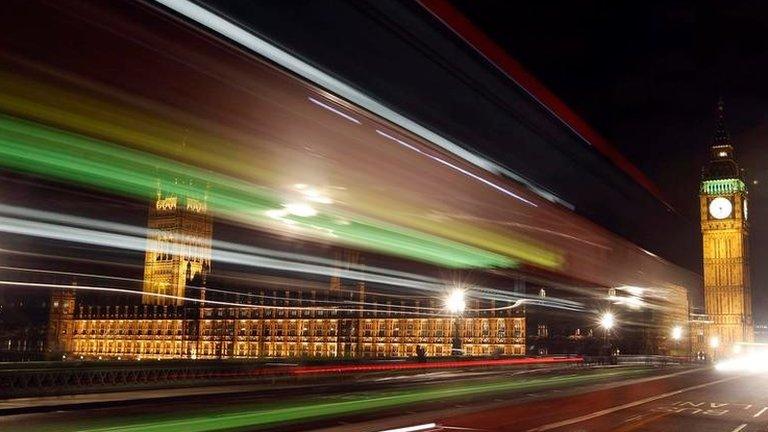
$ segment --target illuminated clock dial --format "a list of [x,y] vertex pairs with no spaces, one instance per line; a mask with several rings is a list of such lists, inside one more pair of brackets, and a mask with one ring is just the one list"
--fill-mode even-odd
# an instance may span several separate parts
[[712,217],[716,219],[722,219],[727,218],[731,214],[733,207],[731,202],[727,199],[723,197],[717,197],[710,202],[709,207],[709,211]]

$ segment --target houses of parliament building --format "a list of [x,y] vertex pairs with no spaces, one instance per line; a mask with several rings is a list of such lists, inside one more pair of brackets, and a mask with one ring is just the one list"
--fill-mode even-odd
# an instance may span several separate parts
[[[159,189],[150,209],[141,302],[108,305],[89,303],[75,295],[75,290],[56,290],[51,297],[47,347],[50,357],[97,359],[202,359],[280,357],[406,357],[420,353],[429,356],[449,356],[459,346],[465,355],[525,355],[525,318],[519,310],[494,308],[491,301],[470,300],[468,311],[458,318],[441,312],[442,300],[436,298],[367,293],[365,281],[349,281],[335,275],[320,286],[293,286],[289,289],[265,289],[241,296],[238,302],[215,301],[223,290],[211,286],[212,218],[207,207],[206,197],[165,193]],[[359,252],[344,251],[336,258],[340,266],[361,262]]]

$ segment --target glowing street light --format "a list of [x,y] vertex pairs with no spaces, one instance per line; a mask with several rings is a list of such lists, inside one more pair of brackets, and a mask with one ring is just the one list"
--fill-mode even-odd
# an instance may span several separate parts
[[445,307],[450,313],[455,314],[460,314],[464,311],[466,307],[465,292],[458,288],[451,291],[448,296],[445,300]]
[[672,339],[676,341],[678,341],[682,338],[683,332],[683,330],[681,326],[677,325],[673,327],[672,326],[671,335]]
[[609,334],[614,326],[615,324],[615,318],[612,312],[604,312],[599,319],[599,324],[603,329],[603,347],[600,349],[608,351],[608,355],[613,355],[612,345],[609,339]]
[[461,347],[462,343],[460,334],[459,323],[461,315],[466,308],[465,291],[455,287],[447,296],[444,303],[445,309],[453,315],[451,326],[452,326],[452,355],[462,355]]
[[710,339],[709,344],[711,348],[715,349],[719,347],[720,343],[719,337],[717,336],[712,336]]
[[601,327],[602,327],[606,330],[609,330],[613,328],[615,324],[615,319],[614,315],[610,312],[605,312],[600,318],[599,322]]

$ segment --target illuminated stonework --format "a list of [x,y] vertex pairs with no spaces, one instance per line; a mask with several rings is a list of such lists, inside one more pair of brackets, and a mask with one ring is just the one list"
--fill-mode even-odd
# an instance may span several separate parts
[[[200,359],[278,357],[400,357],[415,356],[417,346],[424,348],[427,356],[450,356],[452,347],[452,318],[342,318],[335,312],[300,312],[278,309],[267,310],[244,308],[202,308],[203,319],[192,318],[196,313],[182,307],[158,307],[150,306],[134,308],[127,306],[96,309],[92,307],[81,310],[68,320],[61,341],[63,349],[70,358],[135,359],[164,359],[181,358]],[[525,351],[525,320],[522,316],[463,318],[459,323],[462,348],[467,355],[523,355]]]
[[187,283],[197,277],[203,280],[210,269],[211,252],[212,220],[207,208],[205,195],[196,198],[192,197],[195,189],[189,184],[190,195],[180,197],[175,195],[165,196],[159,186],[154,204],[150,208],[148,222],[149,233],[145,261],[143,289],[144,293],[161,294],[175,297],[159,297],[155,295],[144,295],[143,302],[147,304],[182,305]]
[[[417,347],[423,348],[426,356],[450,356],[457,338],[465,355],[525,355],[525,318],[515,309],[488,311],[493,302],[475,301],[475,310],[458,319],[434,316],[441,303],[436,299],[401,299],[393,304],[392,297],[380,298],[374,293],[367,293],[364,281],[345,281],[338,275],[332,277],[328,289],[319,292],[298,287],[260,297],[260,304],[240,307],[212,307],[205,304],[205,295],[195,296],[204,302],[186,304],[182,299],[162,298],[150,294],[161,294],[183,297],[189,283],[205,287],[211,254],[211,219],[207,212],[205,199],[165,196],[159,191],[150,209],[148,246],[146,253],[142,304],[100,306],[77,303],[73,291],[56,292],[54,300],[57,306],[51,309],[49,333],[52,358],[123,359],[198,359],[284,357],[403,357],[417,355]],[[362,268],[360,252],[344,251],[337,254],[337,268]],[[360,306],[337,310],[328,310],[328,304],[342,304],[346,302]],[[372,311],[364,309],[363,303],[380,305]],[[298,303],[299,309],[285,306]]]
[[703,245],[703,266],[705,305],[706,314],[713,323],[709,329],[710,337],[717,337],[721,347],[726,348],[737,342],[753,342],[752,301],[750,282],[749,247],[749,227],[747,217],[747,204],[748,192],[742,179],[742,173],[733,157],[733,148],[723,126],[721,105],[721,117],[715,144],[711,150],[711,161],[704,167],[700,195],[700,210]]

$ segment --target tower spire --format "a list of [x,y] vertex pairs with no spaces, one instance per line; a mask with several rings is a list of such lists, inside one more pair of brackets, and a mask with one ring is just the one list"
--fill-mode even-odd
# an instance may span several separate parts
[[717,146],[718,145],[730,145],[731,143],[730,137],[725,124],[725,117],[724,102],[721,96],[718,101],[717,108],[717,116],[716,127],[714,135],[713,144]]

